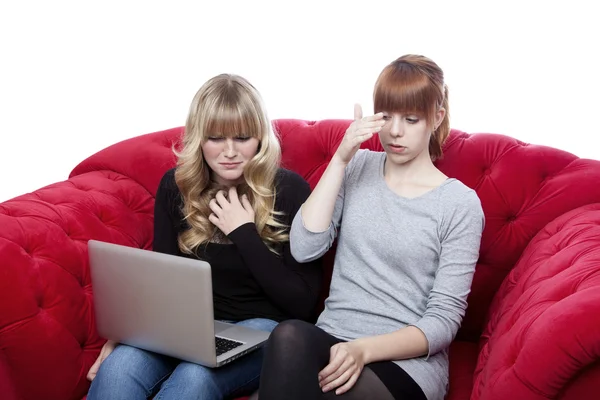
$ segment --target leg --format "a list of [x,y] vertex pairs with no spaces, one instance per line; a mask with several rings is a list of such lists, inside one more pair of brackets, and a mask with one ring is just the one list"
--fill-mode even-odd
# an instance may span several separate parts
[[[281,399],[292,400],[316,399],[329,400],[394,400],[393,396],[386,386],[379,378],[377,374],[367,366],[351,390],[341,395],[336,395],[334,390],[324,394],[318,384],[318,374],[330,361],[330,347],[341,341],[311,324],[300,321],[287,321],[280,324],[273,332],[267,344],[260,384],[259,396],[260,400],[277,400]],[[421,400],[421,397],[407,397],[402,400]]]
[[[258,349],[220,368],[208,368],[197,364],[182,362],[177,366],[172,374],[163,384],[155,400],[165,400],[169,399],[186,400],[190,399],[205,400],[216,400],[248,394],[257,388],[262,362],[262,349]],[[250,319],[237,324],[266,331],[270,331],[275,328],[277,322],[265,319]]]
[[313,325],[302,321],[292,320],[283,322],[273,331],[266,346],[262,374],[261,372],[259,395],[260,400],[274,400],[285,399],[290,400],[323,399],[323,395],[318,382],[318,372],[324,368],[329,362],[330,347],[341,341]]
[[[393,396],[387,388],[374,372],[367,365],[361,373],[360,377],[352,388],[347,392],[341,395],[336,395],[334,390],[328,392],[321,398],[329,400],[339,399],[340,400],[395,400]],[[408,397],[402,397],[402,400],[418,400]]]
[[101,365],[97,375],[92,382],[88,395],[88,400],[101,400],[105,399],[118,400],[127,400],[146,399],[155,393],[162,383],[174,369],[178,362],[177,360],[161,355],[125,345],[118,345],[115,349],[104,361]]

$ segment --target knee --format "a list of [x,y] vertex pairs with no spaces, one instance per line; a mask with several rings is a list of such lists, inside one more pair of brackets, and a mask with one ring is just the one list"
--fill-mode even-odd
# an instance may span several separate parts
[[182,362],[176,368],[174,372],[172,377],[178,380],[181,384],[185,384],[187,386],[192,385],[199,385],[201,386],[211,382],[211,374],[210,370],[203,366],[194,363]]
[[267,332],[272,332],[274,328],[278,325],[278,322],[273,320],[262,318],[252,318],[254,319],[249,319],[238,322],[237,325],[246,327]]
[[101,364],[96,377],[94,380],[107,380],[112,381],[115,377],[130,376],[132,372],[136,371],[139,365],[144,362],[143,350],[125,345],[118,345]]
[[286,320],[288,321],[281,322],[271,333],[268,343],[269,346],[274,346],[278,347],[282,346],[291,345],[297,346],[309,340],[308,336],[310,324],[304,321],[298,320]]

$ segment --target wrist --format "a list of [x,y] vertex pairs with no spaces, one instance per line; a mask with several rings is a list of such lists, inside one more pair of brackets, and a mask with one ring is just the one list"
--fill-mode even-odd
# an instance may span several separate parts
[[369,346],[368,345],[368,340],[365,339],[367,338],[360,338],[362,339],[357,339],[351,342],[351,344],[357,351],[362,359],[364,364],[368,364],[372,362],[372,358]]
[[347,166],[348,162],[344,161],[337,151],[336,151],[332,157],[329,164],[330,165],[344,169]]
[[236,237],[240,232],[245,233],[247,234],[248,230],[254,230],[256,233],[256,226],[254,221],[248,221],[239,225],[230,231],[225,235],[230,239],[232,239],[232,237]]

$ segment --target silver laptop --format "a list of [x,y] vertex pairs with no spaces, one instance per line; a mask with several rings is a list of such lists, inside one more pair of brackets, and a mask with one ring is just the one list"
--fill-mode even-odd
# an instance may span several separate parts
[[102,337],[143,349],[210,367],[222,366],[245,354],[258,348],[268,339],[269,333],[214,320],[211,269],[209,264],[203,261],[98,241],[90,240],[88,245],[97,329]]

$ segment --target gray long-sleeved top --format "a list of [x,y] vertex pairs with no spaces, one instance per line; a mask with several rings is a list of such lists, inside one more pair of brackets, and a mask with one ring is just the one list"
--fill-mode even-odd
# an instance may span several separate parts
[[331,223],[327,231],[314,233],[304,228],[301,209],[296,215],[292,224],[290,236],[292,255],[302,263],[321,257],[338,237],[332,281],[324,309],[316,325],[336,337],[346,340],[389,333],[410,325],[419,328],[427,338],[430,351],[424,357],[393,361],[407,372],[420,386],[429,400],[443,400],[448,387],[448,348],[459,328],[467,306],[466,302],[479,253],[484,217],[480,201],[475,192],[459,181],[451,178],[436,188],[418,197],[410,199],[399,196],[386,185],[383,173],[386,154],[360,149],[346,168],[343,183],[337,198]]

